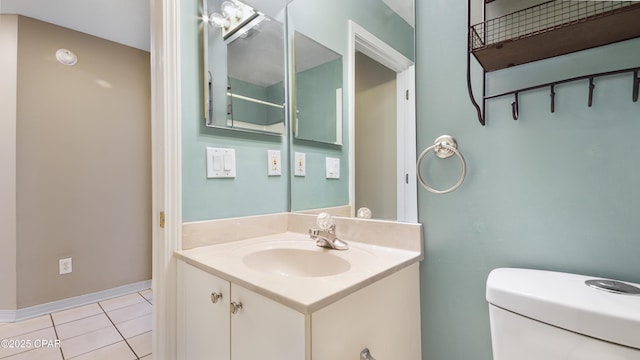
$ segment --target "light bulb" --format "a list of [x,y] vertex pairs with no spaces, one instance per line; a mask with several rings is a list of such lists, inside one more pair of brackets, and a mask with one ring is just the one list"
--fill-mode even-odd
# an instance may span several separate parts
[[242,17],[242,12],[235,4],[230,1],[224,1],[221,6],[222,11],[225,16],[230,19],[234,18],[239,19]]
[[229,26],[229,20],[221,15],[217,13],[212,13],[209,17],[209,22],[214,25],[221,28],[228,28]]

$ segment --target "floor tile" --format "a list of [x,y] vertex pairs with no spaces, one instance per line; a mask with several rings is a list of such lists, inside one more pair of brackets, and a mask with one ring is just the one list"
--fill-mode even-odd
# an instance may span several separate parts
[[149,289],[139,292],[146,300],[151,301],[153,298],[153,291],[150,289]]
[[73,360],[133,360],[137,359],[136,355],[132,352],[130,348],[124,341],[121,341],[116,343],[96,350],[73,358]]
[[0,339],[5,339],[9,338],[13,336],[20,335],[54,326],[49,315],[45,315],[39,317],[21,321],[19,322],[6,324],[0,328]]
[[107,314],[113,323],[119,323],[139,317],[144,315],[151,314],[152,310],[152,305],[146,301],[144,301],[131,305],[107,312]]
[[120,323],[115,325],[126,340],[137,335],[139,335],[152,330],[152,315],[148,314],[141,317]]
[[51,314],[55,325],[63,324],[69,322],[77,320],[99,314],[103,312],[99,305],[95,303],[87,305],[78,307]]
[[43,329],[28,333],[9,337],[3,339],[10,339],[12,342],[17,340],[16,347],[0,347],[0,359],[6,357],[17,354],[26,352],[35,348],[36,344],[44,339],[52,341],[56,341],[56,335],[53,327]]
[[146,300],[139,293],[134,293],[132,294],[126,295],[119,297],[99,302],[103,309],[107,312],[120,308],[135,304]]
[[64,340],[91,332],[108,327],[114,326],[104,313],[100,314],[62,324],[55,327],[59,339]]
[[152,335],[151,331],[128,339],[127,341],[138,357],[142,357],[148,355],[152,353],[152,346],[151,341]]
[[98,349],[118,342],[123,340],[119,333],[118,333],[114,327],[109,327],[61,341],[63,354],[66,359],[72,358]]
[[153,291],[146,290],[93,304],[86,305],[15,323],[0,323],[0,339],[9,338],[23,340],[30,340],[32,345],[37,340],[58,341],[61,347],[45,348],[24,347],[15,349],[0,349],[0,360],[61,360],[65,359],[86,360],[134,360],[138,358],[152,360],[152,348],[151,344],[152,330],[152,307]]
[[17,354],[3,359],[4,360],[63,360],[62,354],[59,348],[39,348]]

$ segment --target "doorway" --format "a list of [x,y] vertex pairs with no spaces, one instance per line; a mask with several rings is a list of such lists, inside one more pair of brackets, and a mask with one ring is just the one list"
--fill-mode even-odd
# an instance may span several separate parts
[[415,82],[413,62],[393,48],[355,23],[350,21],[349,78],[349,104],[354,104],[349,111],[349,140],[350,202],[353,214],[360,207],[367,207],[371,209],[373,218],[409,222],[417,222],[417,206],[415,116]]
[[397,148],[396,115],[397,111],[396,96],[397,88],[396,73],[361,52],[357,52],[355,56],[355,157],[355,208],[368,207],[376,219],[397,220],[397,176]]

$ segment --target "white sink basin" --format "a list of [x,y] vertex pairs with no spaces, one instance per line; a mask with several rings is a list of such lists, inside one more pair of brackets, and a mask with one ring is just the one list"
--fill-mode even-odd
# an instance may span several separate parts
[[[396,247],[349,241],[349,250],[341,251],[318,247],[305,233],[286,232],[266,236],[184,250],[177,253],[179,258],[214,275],[279,302],[305,314],[318,310],[355,291],[420,260],[421,254],[419,245],[413,250]],[[402,243],[402,237],[395,238],[389,244]]]
[[243,257],[243,263],[248,267],[256,271],[292,277],[322,277],[336,275],[348,271],[351,267],[350,263],[346,260],[333,254],[329,251],[318,248],[318,250],[310,250],[291,248],[272,248],[264,250],[253,252]]

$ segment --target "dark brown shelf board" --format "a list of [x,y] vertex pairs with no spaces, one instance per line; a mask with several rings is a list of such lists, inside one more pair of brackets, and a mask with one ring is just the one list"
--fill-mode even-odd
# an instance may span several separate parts
[[640,37],[640,3],[636,5],[630,5],[627,10],[615,14],[589,19],[585,21],[565,26],[552,30],[501,42],[474,50],[473,54],[487,72],[566,54],[630,39]]

